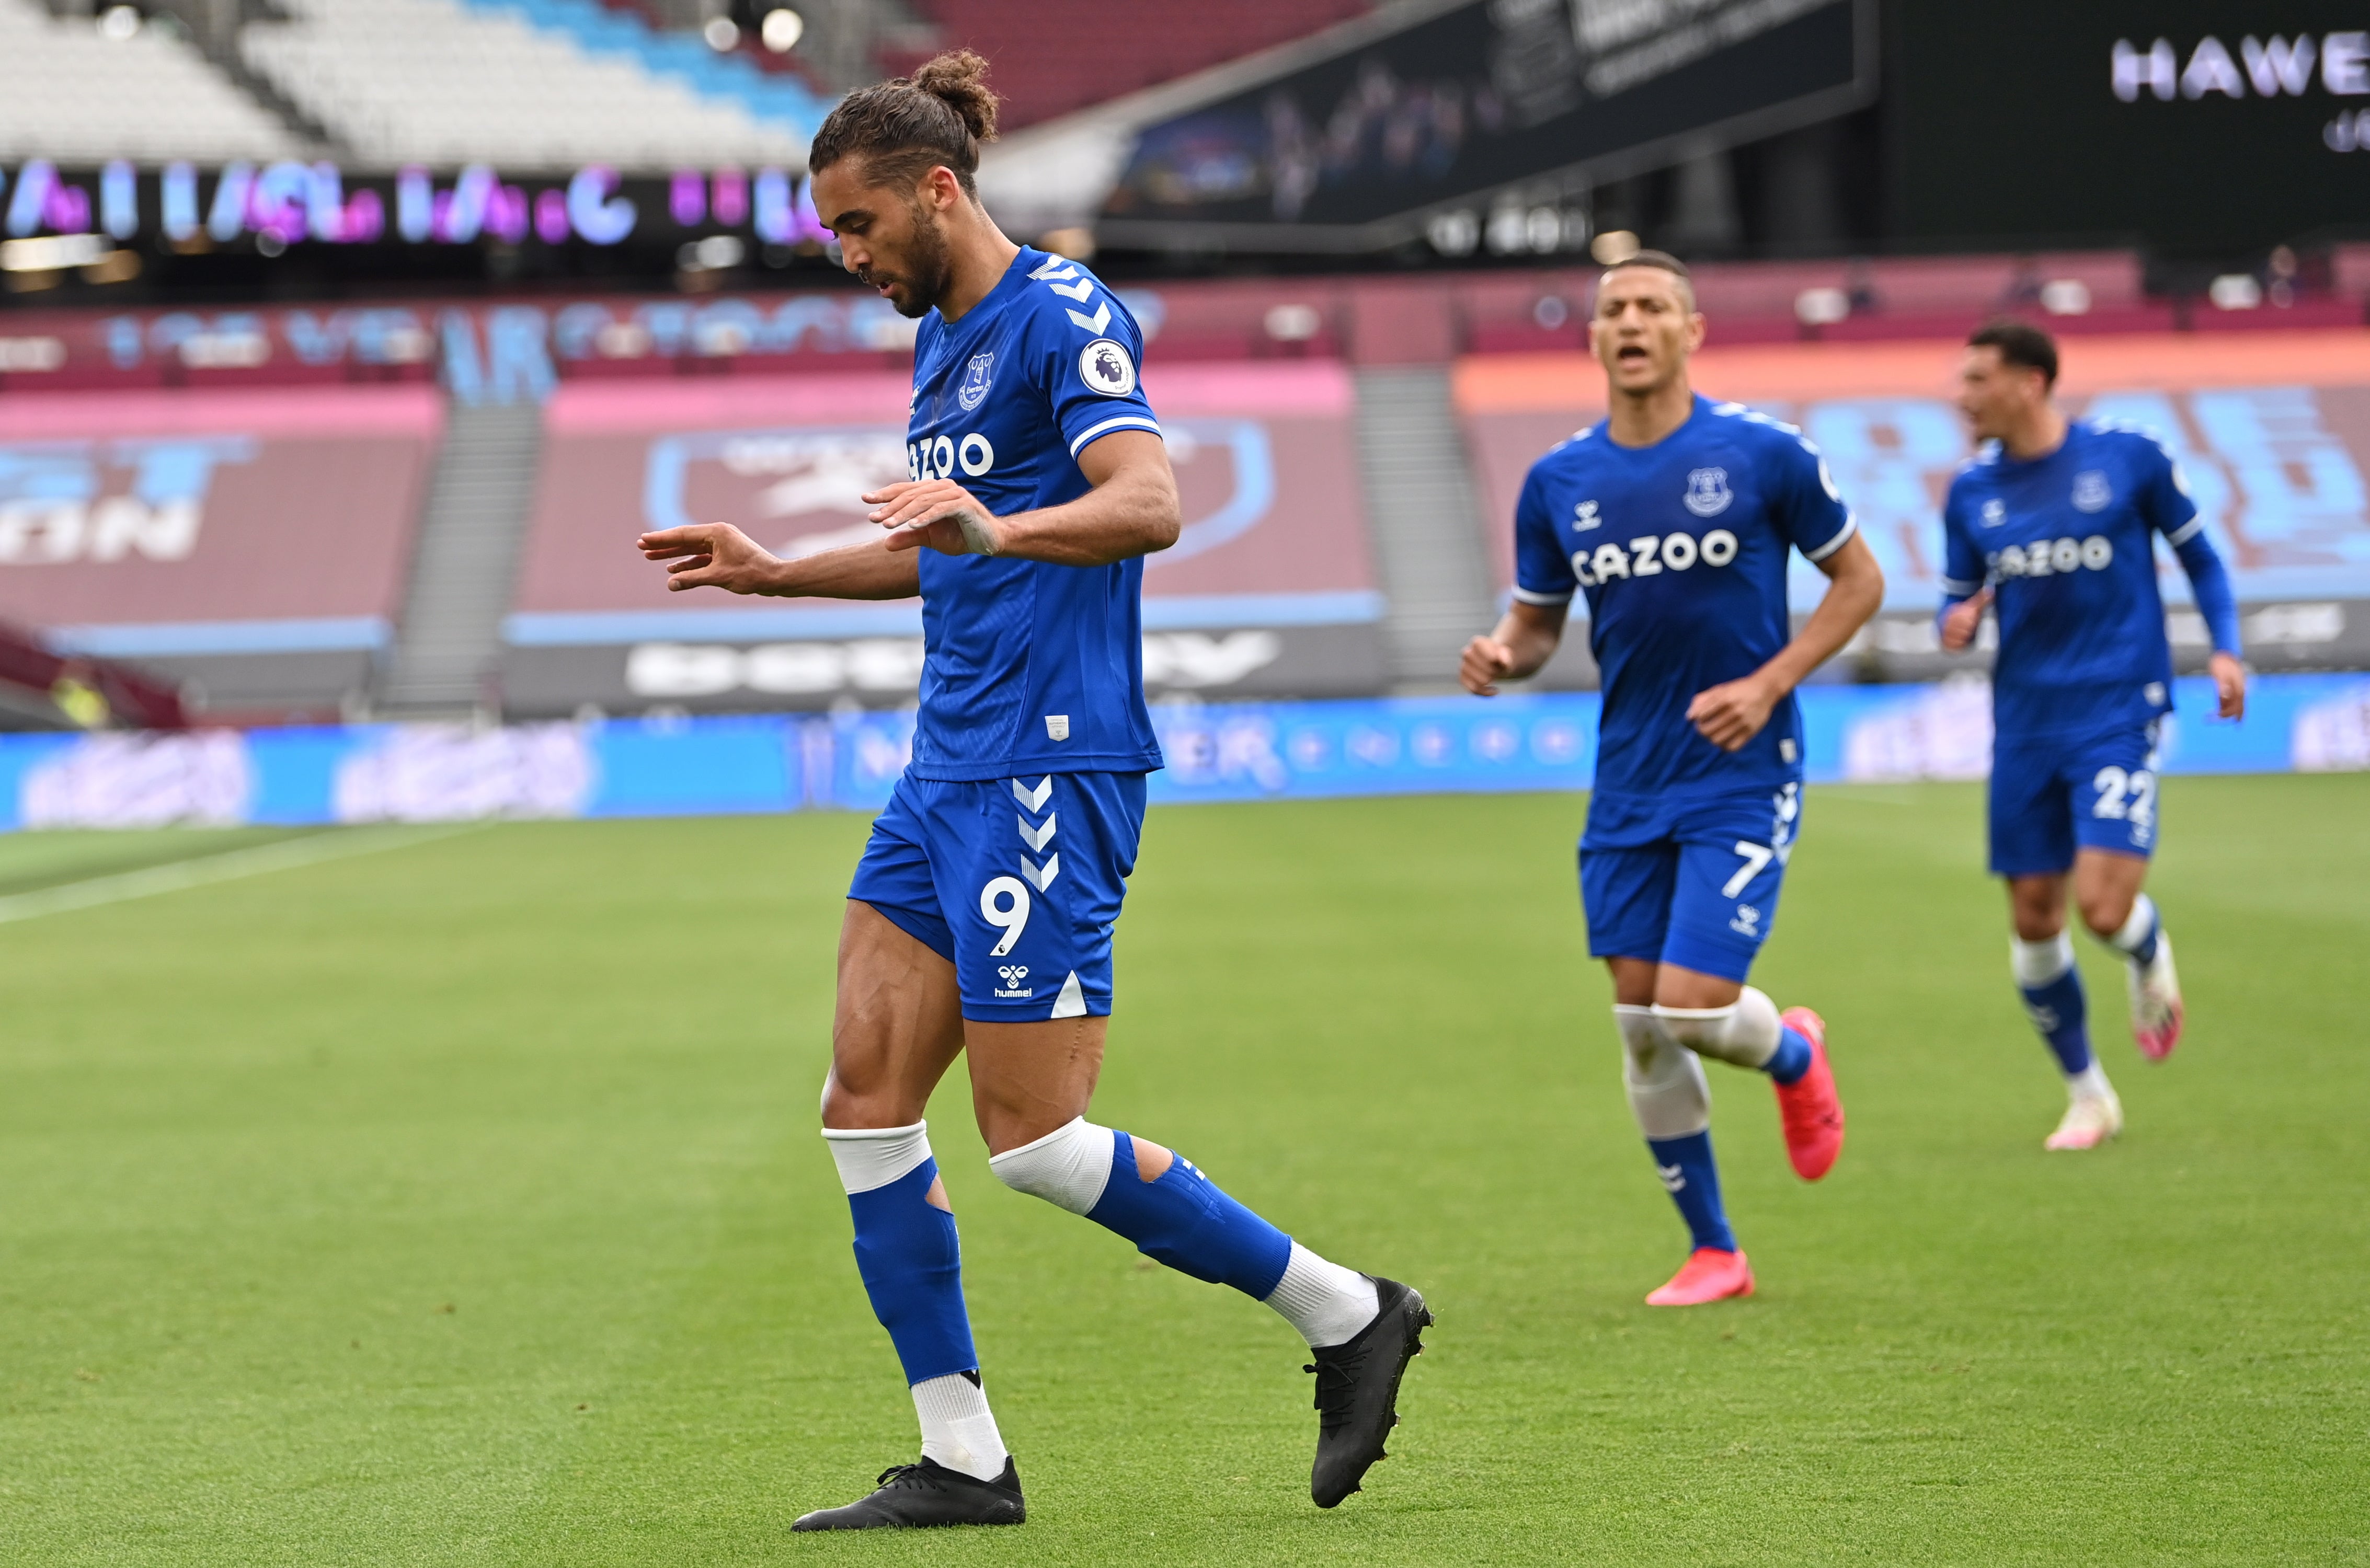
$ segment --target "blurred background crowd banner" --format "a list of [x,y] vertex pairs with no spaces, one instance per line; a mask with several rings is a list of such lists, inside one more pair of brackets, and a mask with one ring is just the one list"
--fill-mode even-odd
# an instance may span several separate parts
[[[827,715],[758,715],[539,723],[488,727],[429,723],[0,737],[0,829],[335,824],[881,808],[909,757],[914,724],[905,711]],[[1598,701],[1593,693],[1511,697],[1490,704],[1453,698],[1155,705],[1167,765],[1152,784],[1155,800],[1175,802],[1586,788],[1593,769]],[[1804,694],[1806,773],[1812,783],[1981,779],[1989,770],[1991,734],[1988,687],[1977,680],[1885,688],[1825,687]],[[2340,772],[2370,767],[2370,680],[2337,674],[2269,677],[2253,695],[2244,725],[2211,719],[2212,684],[2183,681],[2159,758],[2164,773]]]
[[[1597,269],[1651,245],[1686,257],[1712,330],[1698,384],[1797,423],[1821,445],[1888,572],[1885,613],[1819,676],[1817,700],[1863,704],[1834,756],[1912,756],[1918,777],[1988,754],[1967,694],[1988,658],[1944,658],[1932,633],[1941,492],[1969,447],[1950,402],[1958,343],[1988,316],[2022,315],[2062,338],[2068,409],[2149,429],[2176,454],[2235,574],[2252,662],[2295,674],[2370,670],[2370,30],[2335,0],[1935,7],[1897,0],[1051,0],[1025,10],[972,0],[0,0],[0,725],[109,738],[25,741],[24,822],[181,766],[121,731],[189,727],[191,801],[324,800],[318,812],[393,815],[439,778],[505,777],[482,798],[576,811],[654,800],[656,758],[754,781],[727,752],[788,770],[736,798],[765,807],[869,798],[846,770],[887,756],[922,665],[919,608],[670,596],[630,543],[650,527],[724,519],[789,555],[868,537],[859,492],[899,474],[914,325],[845,277],[807,193],[806,145],[838,95],[959,44],[990,55],[1007,131],[981,168],[984,200],[1014,235],[1091,263],[1138,318],[1188,516],[1179,546],[1146,562],[1145,670],[1165,711],[1283,715],[1289,702],[1430,700],[1450,689],[1455,648],[1506,601],[1512,500],[1528,462],[1602,411],[1584,328]],[[2249,768],[2359,755],[2341,722],[2269,716]],[[2168,556],[2162,579],[2181,667],[2202,667],[2205,633]],[[1578,635],[1535,684],[1584,704],[1596,672]],[[1523,741],[1534,782],[1586,777]],[[1194,774],[1197,742],[1172,749],[1171,788]],[[1794,608],[1807,614],[1823,580],[1801,567]],[[1286,788],[1317,787],[1284,744]]]

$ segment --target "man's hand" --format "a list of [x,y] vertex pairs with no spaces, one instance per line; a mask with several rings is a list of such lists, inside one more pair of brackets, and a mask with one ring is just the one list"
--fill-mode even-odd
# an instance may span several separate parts
[[1782,691],[1758,671],[1754,675],[1711,687],[1695,695],[1685,715],[1703,737],[1725,751],[1734,752],[1745,746],[1766,724]]
[[1970,598],[1952,606],[1943,617],[1939,634],[1940,644],[1945,652],[1960,652],[1971,646],[1976,636],[1984,612],[1993,600],[1994,590],[1988,585]]
[[1464,688],[1474,695],[1491,696],[1498,694],[1497,681],[1511,674],[1517,665],[1513,652],[1505,643],[1489,635],[1476,635],[1467,644],[1460,659],[1459,678]]
[[927,547],[950,555],[1000,554],[1001,541],[994,514],[964,487],[947,479],[895,482],[861,498],[874,507],[869,519],[890,531],[886,547],[894,552]]
[[2218,717],[2235,720],[2244,718],[2247,681],[2245,668],[2238,658],[2229,653],[2217,651],[2210,658],[2209,670],[2216,686],[2219,702]]
[[713,585],[742,595],[767,592],[782,563],[731,524],[710,523],[689,525],[642,534],[637,544],[648,560],[670,560],[668,586],[670,592]]

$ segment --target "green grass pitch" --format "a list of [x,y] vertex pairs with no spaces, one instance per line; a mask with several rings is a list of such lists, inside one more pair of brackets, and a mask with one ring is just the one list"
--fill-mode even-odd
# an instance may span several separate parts
[[[1788,1173],[1765,1084],[1715,1066],[1716,1126],[1732,1213],[1762,1280],[1756,1299],[1672,1313],[1639,1301],[1682,1258],[1685,1237],[1627,1117],[1601,971],[1584,961],[1570,864],[1577,797],[1467,797],[1156,809],[1120,943],[1122,992],[1098,1118],[1157,1138],[1329,1256],[1421,1283],[1441,1316],[1402,1395],[1406,1423],[1363,1494],[1324,1515],[1305,1495],[1314,1423],[1298,1340],[1263,1308],[1143,1262],[1120,1240],[998,1185],[988,1173],[959,1076],[933,1106],[990,1391],[1030,1492],[1021,1530],[793,1538],[797,1512],[847,1500],[915,1448],[909,1402],[851,1265],[846,1211],[815,1127],[839,900],[866,825],[855,817],[517,825],[0,927],[0,1561],[31,1564],[1448,1563],[2370,1562],[2370,1093],[2362,1023],[2370,917],[2370,777],[2172,781],[2155,887],[2179,944],[2192,1017],[2179,1055],[2151,1067],[2128,1047],[2120,973],[2084,944],[2098,1034],[2130,1116],[2123,1140],[2095,1155],[2043,1155],[2062,1094],[2007,979],[2003,900],[1983,874],[1973,788],[1816,789],[1759,984],[1826,1013],[1851,1129],[1841,1166],[1814,1188]],[[190,835],[0,841],[0,894],[190,852]]]

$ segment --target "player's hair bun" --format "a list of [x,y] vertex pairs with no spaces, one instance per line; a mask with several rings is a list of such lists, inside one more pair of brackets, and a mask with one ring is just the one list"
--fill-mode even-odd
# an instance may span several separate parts
[[862,157],[869,182],[880,185],[905,185],[938,165],[953,170],[968,191],[973,191],[981,143],[995,136],[997,97],[984,83],[989,62],[970,50],[958,50],[931,58],[909,78],[898,78],[854,92],[834,108],[814,137],[809,152],[809,171],[819,173],[847,156]]
[[984,83],[989,63],[982,56],[967,49],[940,53],[918,68],[910,79],[912,86],[945,101],[955,112],[971,136],[981,143],[995,138],[998,97]]

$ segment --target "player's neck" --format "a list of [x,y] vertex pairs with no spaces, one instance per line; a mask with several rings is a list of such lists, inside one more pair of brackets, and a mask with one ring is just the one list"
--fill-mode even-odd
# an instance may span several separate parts
[[1685,424],[1693,412],[1694,395],[1684,373],[1665,384],[1636,392],[1612,388],[1605,431],[1615,444],[1626,447],[1644,447],[1657,444]]
[[969,216],[949,224],[952,265],[947,289],[935,303],[943,320],[951,325],[967,315],[1001,280],[1020,249],[982,212],[974,208]]
[[2054,404],[2042,404],[2029,416],[2018,421],[2002,439],[2002,447],[2012,459],[2021,462],[2034,462],[2056,452],[2066,438],[2068,423]]

